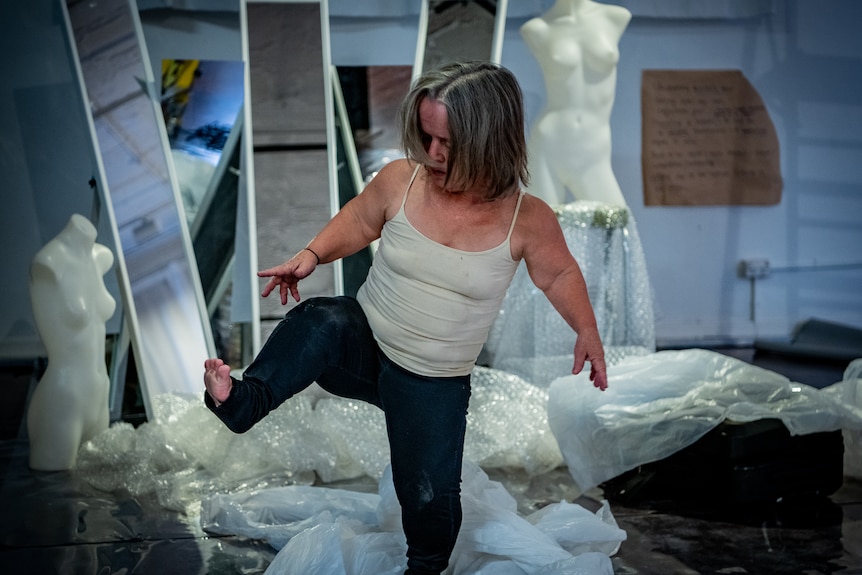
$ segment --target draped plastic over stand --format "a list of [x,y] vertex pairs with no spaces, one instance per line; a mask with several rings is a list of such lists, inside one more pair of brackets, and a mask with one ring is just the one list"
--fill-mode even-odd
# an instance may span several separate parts
[[[646,354],[655,350],[654,320],[651,290],[644,256],[634,219],[627,208],[592,202],[580,201],[555,208],[567,243],[583,272],[606,351],[608,363],[612,364],[627,356]],[[523,263],[516,274],[504,300],[500,314],[493,326],[485,350],[485,359],[491,367],[519,375],[531,383],[546,387],[557,377],[570,374],[573,361],[573,351],[576,335],[554,309],[542,292],[534,286]]]

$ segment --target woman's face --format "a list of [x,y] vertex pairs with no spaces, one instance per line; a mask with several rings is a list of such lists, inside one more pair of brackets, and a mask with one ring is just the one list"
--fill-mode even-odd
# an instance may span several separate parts
[[426,97],[419,105],[419,118],[424,148],[433,163],[426,167],[434,183],[442,188],[446,179],[448,166],[450,140],[449,142],[448,117],[445,106],[438,101]]

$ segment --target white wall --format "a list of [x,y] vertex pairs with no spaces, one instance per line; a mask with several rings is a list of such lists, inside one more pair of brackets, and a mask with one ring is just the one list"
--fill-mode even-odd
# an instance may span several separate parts
[[[750,344],[756,337],[787,338],[797,322],[813,317],[862,327],[862,110],[862,39],[856,29],[862,18],[862,3],[838,0],[771,2],[676,2],[677,12],[689,18],[662,18],[639,15],[668,9],[668,3],[622,2],[636,13],[622,40],[616,101],[612,121],[615,172],[637,223],[655,296],[656,332],[659,345]],[[643,69],[740,69],[762,96],[779,135],[784,186],[782,202],[774,207],[645,207],[641,177],[640,77]],[[413,46],[409,37],[398,39],[393,31],[406,25],[373,18],[351,19],[333,19],[333,60],[335,64],[412,64]],[[519,26],[553,2],[531,2],[533,12],[512,2],[501,61],[517,75],[523,87],[529,123],[539,114],[545,98],[540,69],[520,38]],[[737,263],[743,258],[767,258],[775,270],[771,277],[756,283],[753,301],[750,281],[737,277]],[[721,14],[742,14],[740,18],[692,18],[699,8]]]
[[[842,0],[775,2],[773,15],[738,19],[662,19],[636,15],[622,40],[616,103],[612,120],[615,172],[638,225],[655,294],[659,345],[749,342],[756,336],[787,336],[796,322],[814,317],[862,327],[862,129],[862,40],[857,29],[862,17],[862,3]],[[85,183],[95,168],[86,144],[80,101],[75,101],[74,78],[55,0],[35,0],[0,4],[0,46],[15,56],[0,63],[0,168],[5,178],[0,190],[0,251],[6,278],[0,306],[0,358],[18,353],[20,336],[34,337],[27,288],[27,270],[35,250],[62,227],[71,211],[89,211],[91,194]],[[644,207],[640,166],[640,75],[645,68],[739,68],[760,92],[779,133],[785,192],[780,205],[767,207]],[[411,13],[401,8],[395,16],[355,17],[331,1],[332,58],[336,65],[412,64],[415,47]],[[512,1],[502,62],[516,73],[523,85],[529,120],[536,117],[544,101],[541,74],[517,32],[527,17],[541,13],[553,0],[531,0],[527,5]],[[750,320],[750,283],[735,276],[739,259],[764,256],[776,267],[858,264],[854,269],[779,271],[756,285],[754,322]],[[186,57],[229,57],[238,47],[238,32],[217,18],[201,21],[201,52]],[[385,9],[387,2],[357,0],[367,15],[366,3]],[[46,140],[41,150],[32,134]],[[152,21],[146,20],[145,29],[150,38]]]
[[[656,298],[657,338],[664,343],[788,336],[795,322],[814,317],[862,327],[862,39],[854,29],[862,19],[862,3],[828,0],[815,3],[803,1],[774,3],[778,11],[771,17],[750,20],[690,22],[635,19],[623,39],[617,98],[612,123],[614,138],[614,167],[639,227]],[[782,202],[772,207],[644,207],[640,166],[640,71],[653,68],[740,68],[762,96],[778,132],[784,183]],[[764,256],[776,267],[813,266],[805,271],[779,271],[757,284],[754,303],[755,321],[750,320],[751,291],[749,282],[735,276],[739,259]],[[857,264],[853,269],[837,271],[812,267],[823,264]]]
[[[88,182],[98,173],[83,110],[84,106],[65,36],[59,3],[52,0],[33,0],[29,2],[0,2],[0,50],[5,56],[0,62],[0,158],[0,207],[0,261],[3,270],[2,293],[0,300],[0,359],[28,359],[45,353],[33,320],[28,285],[30,264],[37,251],[64,228],[73,212],[93,217],[95,195]],[[98,241],[114,249],[105,212],[101,210]],[[104,277],[112,295],[119,301],[117,277],[110,272]],[[118,329],[119,310],[109,324],[109,330]]]

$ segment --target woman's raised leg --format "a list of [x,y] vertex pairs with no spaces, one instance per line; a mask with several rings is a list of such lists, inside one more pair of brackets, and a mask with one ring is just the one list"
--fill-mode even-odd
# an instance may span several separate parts
[[[316,381],[330,392],[380,405],[377,395],[378,348],[361,308],[355,298],[343,297],[311,298],[291,309],[276,327],[257,356],[244,372],[242,379],[229,378],[230,368],[218,360],[208,360],[205,364],[206,403],[234,433],[243,433],[283,402]],[[230,392],[224,398],[223,391],[227,386]]]

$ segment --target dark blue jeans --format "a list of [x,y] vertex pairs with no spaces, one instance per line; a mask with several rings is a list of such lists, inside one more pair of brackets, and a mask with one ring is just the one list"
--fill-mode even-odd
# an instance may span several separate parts
[[235,380],[230,397],[217,408],[206,393],[205,402],[231,430],[241,434],[286,400],[316,381],[323,389],[343,397],[366,401],[384,409],[390,448],[395,490],[402,508],[402,521],[408,544],[406,575],[438,574],[446,568],[461,525],[460,480],[467,411],[470,394],[470,377],[435,378],[416,375],[396,365],[381,352],[359,303],[351,297],[312,298],[293,308],[278,325],[240,380]]

